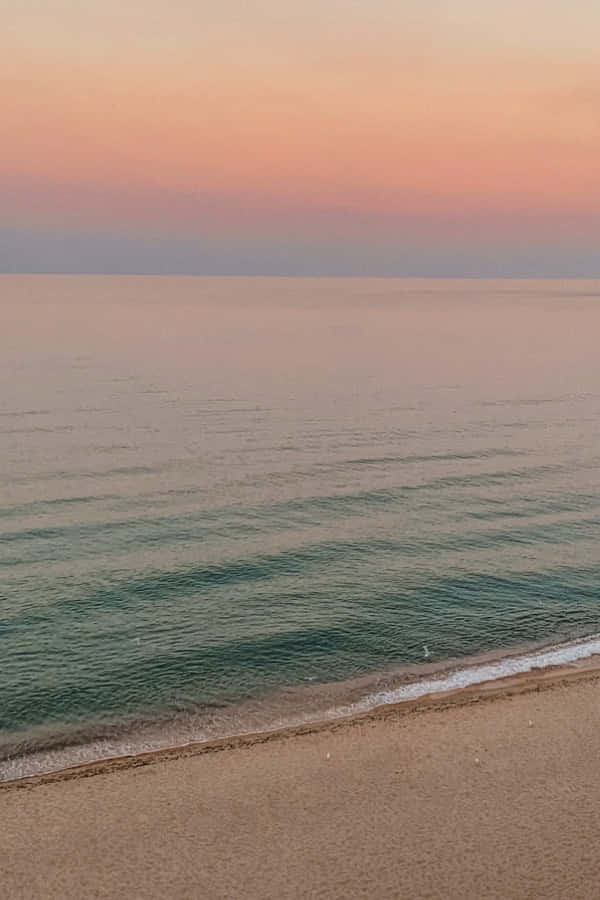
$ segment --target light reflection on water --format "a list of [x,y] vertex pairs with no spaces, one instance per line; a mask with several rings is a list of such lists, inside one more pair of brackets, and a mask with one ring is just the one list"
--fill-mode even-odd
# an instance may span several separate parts
[[152,720],[258,702],[285,687],[350,680],[422,661],[424,644],[436,661],[597,628],[600,410],[600,283],[587,281],[561,282],[3,277],[0,421],[0,745],[108,728],[132,718]]

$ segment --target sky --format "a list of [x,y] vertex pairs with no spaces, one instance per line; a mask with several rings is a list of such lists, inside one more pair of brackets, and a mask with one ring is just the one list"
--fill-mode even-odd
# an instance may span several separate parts
[[600,276],[600,3],[590,0],[247,0],[0,0],[0,271],[330,275]]

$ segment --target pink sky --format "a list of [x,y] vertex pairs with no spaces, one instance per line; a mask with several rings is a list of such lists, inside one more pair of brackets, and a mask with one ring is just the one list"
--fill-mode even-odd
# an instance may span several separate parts
[[595,240],[600,224],[600,6],[583,2],[494,0],[334,2],[175,3],[159,0],[121,4],[113,0],[8,0],[8,27],[3,53],[0,235],[7,235],[1,268],[15,269],[8,255],[34,269],[43,241],[87,240],[93,262],[93,241],[98,242],[97,269],[108,267],[102,248],[111,236],[155,246],[159,255],[185,243],[191,271],[195,246],[212,249],[234,271],[244,271],[243,260],[281,256],[300,271],[326,270],[329,247],[332,272],[363,247],[366,267],[403,272],[411,258],[424,260],[438,275],[457,252],[470,272],[477,274],[477,260],[498,253],[504,275],[524,267],[523,245],[531,247],[531,274],[543,274],[548,262],[564,257],[565,274],[595,274]]

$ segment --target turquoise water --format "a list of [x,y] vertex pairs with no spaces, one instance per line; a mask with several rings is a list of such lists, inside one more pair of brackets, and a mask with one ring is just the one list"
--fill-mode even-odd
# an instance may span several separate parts
[[32,770],[91,756],[280,723],[367,696],[374,686],[445,662],[599,631],[600,421],[600,281],[453,281],[4,277],[0,278],[2,312],[0,436],[0,778],[24,771],[22,757],[30,754]]

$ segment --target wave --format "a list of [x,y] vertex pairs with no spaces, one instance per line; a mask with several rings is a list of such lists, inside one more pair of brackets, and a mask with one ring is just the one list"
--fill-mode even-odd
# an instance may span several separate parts
[[[386,673],[345,682],[289,688],[262,700],[224,707],[208,704],[194,714],[187,710],[161,714],[153,720],[148,717],[120,721],[73,725],[52,733],[46,728],[21,739],[16,735],[0,743],[0,783],[60,771],[77,765],[209,742],[257,733],[267,733],[360,715],[384,707],[418,700],[429,695],[440,695],[534,671],[573,664],[600,654],[600,632],[591,635],[515,653],[491,660],[480,656],[430,672],[435,666],[426,665],[407,667],[397,673]],[[372,688],[382,681],[392,682],[392,686],[382,689]],[[348,695],[356,697],[348,702]]]

